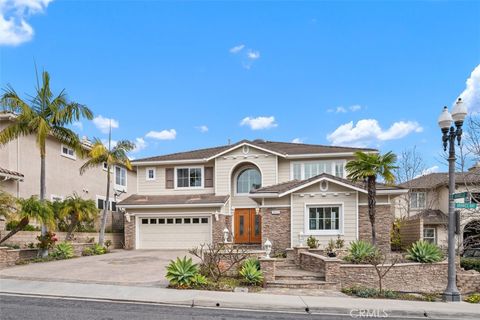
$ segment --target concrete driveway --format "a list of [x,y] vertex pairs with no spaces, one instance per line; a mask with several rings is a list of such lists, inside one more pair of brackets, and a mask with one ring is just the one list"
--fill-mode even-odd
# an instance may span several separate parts
[[108,254],[97,256],[81,257],[72,259],[41,263],[34,263],[26,265],[12,267],[0,270],[0,278],[9,278],[29,280],[52,281],[107,284],[130,285],[156,287],[166,287],[169,282],[165,279],[166,267],[170,260],[190,254],[186,251],[170,250],[136,250],[132,251],[122,250],[116,250]]

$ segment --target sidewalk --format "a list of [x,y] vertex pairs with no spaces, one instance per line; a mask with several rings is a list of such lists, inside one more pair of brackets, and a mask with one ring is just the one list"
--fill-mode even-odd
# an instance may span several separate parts
[[394,300],[366,299],[355,298],[278,295],[257,293],[243,293],[189,290],[177,290],[161,288],[91,284],[56,282],[30,281],[10,279],[0,279],[0,293],[21,294],[76,298],[108,300],[128,302],[158,303],[163,304],[204,307],[270,311],[294,312],[305,313],[307,308],[310,313],[331,314],[344,314],[348,315],[352,312],[357,316],[362,309],[378,313],[380,317],[386,317],[385,314],[391,317],[439,319],[480,319],[480,306],[466,303],[421,302]]

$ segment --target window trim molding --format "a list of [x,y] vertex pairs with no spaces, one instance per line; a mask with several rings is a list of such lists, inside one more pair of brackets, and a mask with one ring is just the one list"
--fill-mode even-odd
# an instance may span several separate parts
[[[323,203],[314,202],[310,203],[304,203],[304,228],[303,233],[308,236],[310,235],[317,236],[328,236],[337,235],[344,236],[344,223],[345,219],[344,214],[344,202],[333,202]],[[307,209],[312,208],[325,207],[339,207],[339,230],[310,230],[309,223],[309,210]]]
[[[194,166],[175,166],[174,169],[174,190],[193,190],[204,189],[204,165],[196,165]],[[180,169],[201,169],[201,185],[192,187],[191,186],[187,187],[178,187],[178,179],[177,170]]]
[[[102,213],[105,208],[106,198],[106,196],[96,195],[96,205],[97,209],[101,210]],[[117,206],[118,201],[114,198],[110,197],[109,201],[110,203],[107,209],[108,211],[113,212],[118,212],[118,205]],[[98,200],[103,200],[103,202],[104,208],[102,209],[98,208]],[[111,204],[114,202],[116,203],[115,207],[116,205],[117,210],[115,211],[112,210],[113,205]]]
[[[410,194],[410,200],[409,198],[410,204],[409,202],[410,208],[410,209],[415,210],[422,210],[427,208],[427,192],[425,191],[412,191]],[[418,194],[419,194],[422,193],[424,194],[424,205],[422,206],[415,206],[417,207],[412,206],[412,201],[414,193],[415,194],[417,205],[418,203]]]
[[[74,160],[76,160],[77,159],[75,149],[71,147],[62,143],[60,148],[60,152],[61,156]],[[65,154],[63,151],[64,147],[65,148],[69,149],[73,151],[73,155]]]
[[[157,177],[156,172],[156,167],[146,167],[145,170],[145,177],[146,181],[155,181]],[[149,175],[149,171],[152,170],[153,170],[153,178],[150,178]]]
[[[432,229],[434,232],[433,243],[436,244],[437,244],[437,232],[436,227],[432,227],[428,226],[430,227],[424,227],[423,229],[422,240],[425,241],[425,230],[428,229]],[[428,239],[431,239],[429,236]]]
[[331,168],[330,172],[326,172],[324,173],[330,174],[334,176],[336,176],[336,171],[335,164],[341,162],[343,165],[343,176],[339,178],[346,178],[346,165],[347,161],[346,159],[332,160],[321,160],[294,161],[290,161],[290,180],[294,180],[294,165],[296,164],[300,164],[301,168],[301,180],[305,180],[305,164],[310,163],[328,163],[328,162],[332,164],[330,170]]
[[253,164],[242,167],[241,166],[234,175],[233,179],[234,187],[234,192],[235,196],[248,196],[251,194],[250,192],[246,193],[239,193],[237,188],[238,186],[238,178],[240,174],[246,170],[251,169],[257,169],[260,174],[261,181],[261,185],[260,189],[263,185],[263,175],[261,170],[260,169],[260,168]]

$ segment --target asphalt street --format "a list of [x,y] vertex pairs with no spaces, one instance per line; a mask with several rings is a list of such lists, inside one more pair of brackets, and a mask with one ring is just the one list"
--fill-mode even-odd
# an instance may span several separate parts
[[183,307],[154,304],[128,303],[121,303],[110,301],[98,301],[39,297],[4,295],[0,295],[0,320],[7,320],[59,320],[63,319],[76,320],[116,320],[159,319],[177,320],[192,319],[226,319],[264,319],[286,320],[313,319],[349,319],[356,318],[349,315],[336,315],[304,314],[293,313],[234,310],[218,308]]

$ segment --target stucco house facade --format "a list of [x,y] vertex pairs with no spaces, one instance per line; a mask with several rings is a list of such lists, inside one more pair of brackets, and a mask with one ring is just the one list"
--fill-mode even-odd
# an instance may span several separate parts
[[[395,209],[396,217],[406,219],[404,223],[408,225],[408,234],[404,234],[408,242],[419,240],[423,240],[435,243],[441,247],[447,248],[447,235],[449,195],[448,180],[448,173],[433,173],[421,176],[401,184],[400,186],[409,190],[409,192],[396,199]],[[454,193],[464,194],[466,196],[455,199],[455,203],[480,203],[480,168],[478,165],[471,168],[466,172],[457,172],[455,179],[456,186]],[[460,228],[458,238],[458,243],[460,248],[462,247],[464,235],[467,226],[473,222],[480,221],[480,207],[473,209],[456,208],[460,215]]]
[[[343,238],[347,244],[355,239],[371,239],[367,208],[367,193],[363,184],[353,183],[346,178],[345,164],[354,157],[355,151],[378,152],[373,149],[365,149],[254,140],[243,140],[235,144],[134,160],[133,164],[137,169],[138,193],[127,197],[117,205],[126,212],[125,247],[131,249],[187,249],[205,243],[224,242],[224,230],[228,230],[228,241],[238,244],[260,245],[268,239],[272,242],[274,251],[282,251],[300,243],[299,235],[303,233],[304,237],[315,236],[323,246],[331,239]],[[379,184],[377,195],[377,229],[379,245],[386,247],[390,245],[390,229],[394,218],[393,199],[406,190]]]
[[[46,199],[51,201],[62,200],[75,193],[85,199],[91,199],[96,202],[98,208],[103,209],[105,205],[106,185],[106,169],[102,167],[93,168],[80,175],[80,167],[85,163],[86,159],[77,156],[74,150],[64,145],[53,137],[48,137],[46,145]],[[33,195],[39,195],[40,187],[40,159],[39,150],[34,136],[20,136],[20,137],[0,147],[0,189],[18,197],[27,198]],[[117,212],[116,203],[130,195],[137,193],[136,172],[122,167],[116,167],[111,170],[112,176],[110,195],[110,206],[113,212]],[[15,120],[15,115],[10,113],[0,113],[0,132]],[[88,149],[90,145],[89,141],[83,140],[84,147]],[[118,217],[123,218],[118,211]]]

